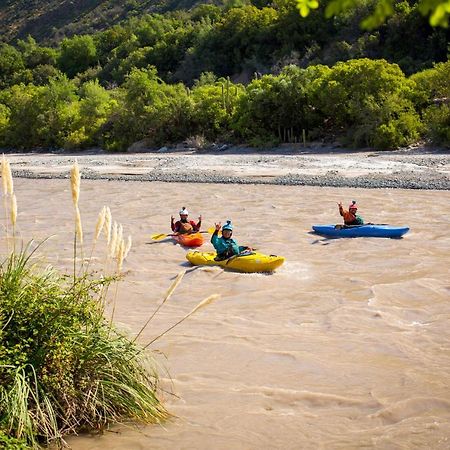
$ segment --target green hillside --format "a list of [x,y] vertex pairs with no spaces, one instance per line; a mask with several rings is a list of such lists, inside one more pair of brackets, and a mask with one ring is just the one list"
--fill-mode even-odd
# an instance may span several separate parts
[[48,41],[59,40],[65,36],[89,33],[105,29],[127,18],[138,16],[145,13],[170,11],[180,9],[187,9],[199,2],[195,0],[5,0],[0,7],[0,29],[2,29],[1,39],[6,42],[10,42],[17,38],[22,39],[31,34],[37,41]]

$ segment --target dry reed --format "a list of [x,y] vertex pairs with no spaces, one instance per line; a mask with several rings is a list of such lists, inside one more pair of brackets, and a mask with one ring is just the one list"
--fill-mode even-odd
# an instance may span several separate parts
[[13,183],[12,173],[11,171],[10,164],[11,163],[7,162],[7,191],[8,195],[13,195],[14,190]]
[[143,326],[139,332],[135,337],[133,341],[133,342],[136,341],[141,334],[153,318],[168,299],[170,298],[177,287],[181,282],[186,272],[187,271],[183,270],[177,276],[167,291],[165,296],[162,301],[156,309]]
[[132,246],[132,237],[133,236],[129,235],[127,241],[126,247],[125,248],[124,259],[126,259],[130,250]]
[[17,218],[17,200],[15,194],[12,194],[11,199],[11,213],[10,211],[11,217],[11,222],[13,227],[13,231],[15,229]]
[[120,275],[121,269],[122,271],[122,266],[124,258],[125,250],[125,243],[122,238],[118,246],[118,249],[116,257],[117,259],[118,272]]
[[104,205],[103,207],[99,214],[97,219],[94,237],[94,241],[98,241],[97,240],[104,226],[106,213],[106,208]]
[[116,243],[115,247],[114,252],[116,258],[119,252],[121,243],[123,240],[123,228],[122,224],[118,224],[118,228],[117,235]]
[[8,162],[3,153],[2,160],[2,177],[3,191],[5,196],[8,195],[12,195],[14,191],[13,186],[13,181],[12,174],[9,161]]
[[143,347],[142,346],[142,350],[144,350],[157,340],[166,334],[193,314],[200,309],[208,305],[219,298],[221,296],[217,294],[213,294],[202,301],[198,304],[187,314],[181,319],[153,339],[147,344]]
[[104,226],[107,242],[108,246],[110,243],[111,237],[112,217],[111,212],[109,207],[106,207],[105,221]]
[[77,207],[79,199],[81,178],[79,168],[77,161],[76,160],[71,169],[71,186],[72,198],[74,206]]
[[2,180],[3,192],[6,197],[8,191],[7,178],[7,162],[4,154],[2,155],[1,172]]
[[[9,235],[8,218],[8,208],[7,195],[12,196],[14,193],[13,184],[13,180],[9,161],[6,160],[4,153],[2,156],[1,172],[4,196],[5,220],[5,225],[7,240],[7,246],[9,251],[9,246],[8,239]],[[11,201],[11,207],[13,208],[15,202],[15,211],[11,210],[10,213],[11,220],[13,221],[13,238],[15,234],[15,222],[17,215],[17,205],[15,199]],[[13,245],[13,249],[15,252],[15,242]]]
[[112,259],[115,255],[116,246],[118,234],[118,227],[117,222],[114,221],[112,228],[111,237],[111,239],[109,243],[109,254]]
[[76,218],[75,216],[76,224],[76,234],[78,238],[80,245],[84,244],[83,243],[83,233],[81,217],[80,212],[78,206],[76,206]]

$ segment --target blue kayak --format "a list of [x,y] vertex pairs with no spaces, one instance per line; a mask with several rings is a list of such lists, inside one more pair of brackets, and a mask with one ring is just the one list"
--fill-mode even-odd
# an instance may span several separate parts
[[330,237],[374,237],[397,238],[401,237],[409,231],[409,227],[398,227],[382,224],[367,224],[365,225],[356,225],[352,226],[340,225],[313,225],[312,228],[318,234]]

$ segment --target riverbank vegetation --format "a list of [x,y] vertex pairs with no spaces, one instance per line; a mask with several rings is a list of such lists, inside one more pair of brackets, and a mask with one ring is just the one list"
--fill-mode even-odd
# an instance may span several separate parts
[[[88,430],[100,431],[110,424],[125,420],[143,423],[160,423],[167,418],[168,414],[158,398],[158,376],[151,354],[145,349],[173,326],[143,347],[135,341],[148,325],[151,319],[172,294],[184,275],[180,273],[155,311],[146,322],[136,337],[130,337],[113,324],[117,287],[112,296],[109,288],[121,278],[122,265],[131,247],[131,238],[123,239],[123,226],[113,221],[109,208],[103,207],[97,220],[91,249],[86,246],[78,202],[80,191],[80,174],[76,164],[72,170],[71,184],[75,215],[73,270],[67,273],[48,266],[37,255],[42,248],[33,242],[23,247],[17,235],[17,203],[8,160],[2,159],[2,177],[6,235],[2,241],[2,247],[7,249],[0,265],[0,447],[11,449],[36,448],[42,445],[63,446],[65,435]],[[108,256],[95,259],[92,257],[96,244],[104,248]],[[213,295],[200,303],[177,324],[213,300]],[[90,259],[83,256],[86,251],[91,254]],[[103,267],[98,267],[98,260],[103,261]]]
[[358,25],[372,5],[368,1],[332,20],[325,20],[323,10],[311,11],[306,19],[300,20],[295,3],[280,1],[273,3],[257,2],[247,4],[199,5],[191,10],[138,16],[129,11],[129,19],[100,32],[50,40],[48,45],[39,44],[31,37],[0,46],[0,146],[16,148],[59,147],[70,149],[98,146],[111,150],[125,150],[135,142],[144,140],[144,145],[153,147],[190,139],[199,142],[226,141],[257,146],[308,140],[341,140],[345,145],[395,148],[426,139],[438,145],[448,145],[450,82],[450,64],[448,60],[449,30],[431,27],[419,13],[415,3],[399,2],[392,17],[376,31],[362,31]]

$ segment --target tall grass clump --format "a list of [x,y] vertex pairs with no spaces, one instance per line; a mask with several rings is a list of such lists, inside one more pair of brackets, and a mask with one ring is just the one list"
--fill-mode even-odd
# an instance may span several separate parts
[[30,261],[30,248],[16,254],[11,254],[0,266],[0,426],[3,431],[34,446],[40,443],[60,442],[63,436],[86,427],[99,429],[108,424],[126,418],[142,422],[160,422],[167,414],[156,396],[157,384],[157,375],[147,354],[139,351],[139,347],[105,320],[100,296],[103,289],[113,279],[94,280],[87,276],[78,277],[76,282],[52,269],[38,270]]
[[[143,423],[158,423],[167,418],[168,414],[158,398],[158,376],[150,353],[144,351],[155,339],[145,346],[118,330],[106,315],[109,286],[118,281],[124,261],[131,247],[132,239],[123,240],[123,226],[113,221],[108,207],[102,209],[97,220],[91,254],[99,238],[104,235],[105,260],[103,274],[88,271],[89,263],[77,255],[77,248],[83,241],[79,206],[80,178],[78,166],[72,170],[71,186],[75,210],[73,274],[63,273],[51,267],[43,268],[36,256],[40,246],[31,242],[16,252],[16,236],[6,236],[6,240],[14,242],[0,263],[0,447],[13,448],[37,447],[51,444],[63,447],[65,435],[89,429],[102,429],[112,423],[127,420]],[[6,216],[10,230],[16,230],[17,204],[11,181],[4,179]],[[161,303],[166,301],[181,280],[180,274]],[[9,163],[3,158],[3,174],[10,176]],[[179,322],[210,301],[210,297],[195,308]]]

